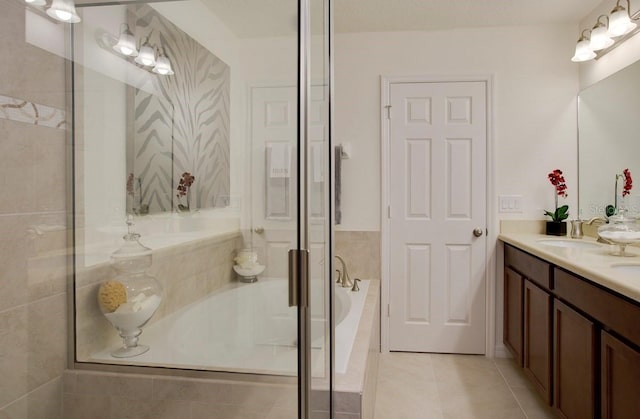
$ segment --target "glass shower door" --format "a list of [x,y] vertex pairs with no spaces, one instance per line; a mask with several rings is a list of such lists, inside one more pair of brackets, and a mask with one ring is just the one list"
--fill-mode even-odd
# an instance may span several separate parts
[[[72,364],[85,370],[96,364],[116,372],[155,368],[180,377],[227,380],[233,390],[239,382],[264,390],[265,383],[282,392],[268,408],[278,417],[309,417],[311,393],[319,403],[314,415],[329,417],[332,379],[330,153],[328,32],[329,28],[328,0],[292,0],[275,5],[260,1],[189,0],[185,1],[82,4],[78,9],[82,21],[71,26],[73,59],[74,255],[74,327]],[[122,250],[132,238],[144,245],[135,252],[145,258],[144,270],[159,283],[150,296],[120,271]],[[114,356],[121,345],[144,345],[150,349],[129,351],[130,357]],[[244,396],[222,401],[246,409]]]

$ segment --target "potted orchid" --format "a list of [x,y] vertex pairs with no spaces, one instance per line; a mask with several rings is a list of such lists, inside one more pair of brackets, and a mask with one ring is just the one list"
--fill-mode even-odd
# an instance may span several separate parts
[[617,214],[619,212],[618,203],[618,185],[620,179],[624,179],[624,183],[622,189],[621,196],[623,198],[631,193],[632,187],[632,179],[630,170],[628,168],[624,169],[622,174],[616,174],[615,180],[614,191],[614,205],[607,205],[606,209],[605,209],[607,217],[610,217]]
[[[195,177],[189,172],[184,172],[181,177],[181,178],[177,187],[177,197],[179,201],[178,206],[179,211],[184,212],[190,211],[190,188],[195,181]],[[182,204],[181,199],[184,196],[186,200],[186,205]]]
[[554,199],[555,197],[555,211],[545,211],[545,215],[551,217],[551,221],[547,221],[546,226],[546,234],[551,235],[563,236],[566,235],[567,229],[567,225],[565,221],[569,215],[568,210],[570,206],[566,205],[558,206],[558,197],[567,198],[567,187],[561,170],[557,169],[548,174],[548,178],[555,190]]

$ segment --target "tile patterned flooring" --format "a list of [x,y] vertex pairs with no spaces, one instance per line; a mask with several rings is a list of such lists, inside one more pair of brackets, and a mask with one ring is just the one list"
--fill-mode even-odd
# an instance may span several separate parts
[[394,352],[380,355],[375,412],[375,419],[548,419],[554,418],[552,411],[538,396],[526,377],[511,359],[490,359],[483,356],[405,353]]

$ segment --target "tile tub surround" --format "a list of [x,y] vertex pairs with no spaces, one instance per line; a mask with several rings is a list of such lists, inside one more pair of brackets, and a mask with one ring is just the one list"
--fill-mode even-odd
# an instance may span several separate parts
[[381,237],[379,231],[335,231],[335,244],[336,254],[342,256],[346,262],[351,277],[364,278],[380,278],[381,267],[380,263],[381,253]]
[[[126,417],[191,419],[210,418],[222,419],[243,417],[254,418],[296,418],[296,384],[267,383],[268,378],[258,378],[261,382],[236,381],[230,373],[231,380],[224,380],[155,375],[105,372],[82,370],[66,370],[64,378],[64,417],[70,419],[79,418],[106,419]],[[377,371],[379,351],[379,281],[371,281],[347,372],[343,374],[336,374],[335,399],[337,418],[347,419],[372,418],[375,400]],[[326,390],[321,389],[324,384],[321,380],[314,380],[312,399],[313,418],[329,418]],[[154,370],[154,374],[162,373]]]
[[[153,254],[153,263],[148,272],[162,284],[164,294],[162,303],[150,322],[154,322],[203,297],[235,279],[232,268],[237,250],[243,247],[242,236],[237,232],[198,240],[157,250]],[[101,312],[97,303],[97,292],[102,281],[114,278],[116,273],[109,263],[103,263],[76,272],[76,325],[77,359],[81,361],[89,359],[90,354],[108,347],[116,348],[122,341],[117,333]],[[141,341],[145,340],[142,334]]]
[[[62,374],[66,366],[67,349],[66,304],[67,269],[66,218],[66,165],[67,147],[66,130],[37,123],[37,118],[21,120],[14,112],[17,108],[5,108],[0,113],[0,156],[0,188],[3,192],[0,210],[0,418],[62,419]],[[0,63],[0,103],[26,103],[49,111],[65,109],[65,60],[26,42],[25,4],[17,0],[0,0],[0,52],[4,58]]]

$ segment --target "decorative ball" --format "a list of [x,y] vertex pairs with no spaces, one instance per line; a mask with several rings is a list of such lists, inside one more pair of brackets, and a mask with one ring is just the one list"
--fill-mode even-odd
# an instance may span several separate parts
[[113,312],[122,304],[127,303],[127,295],[125,286],[121,282],[114,280],[108,280],[101,284],[98,294],[98,301],[101,308],[104,312]]

